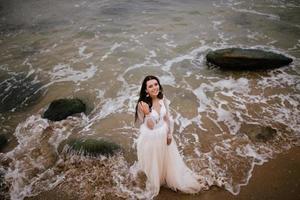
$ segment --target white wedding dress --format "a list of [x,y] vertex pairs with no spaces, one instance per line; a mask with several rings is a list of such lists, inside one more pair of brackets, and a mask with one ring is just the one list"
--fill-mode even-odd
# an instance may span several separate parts
[[153,109],[150,116],[155,122],[155,125],[153,129],[148,128],[144,119],[144,117],[140,110],[138,113],[139,119],[143,121],[140,127],[140,134],[137,140],[137,147],[138,165],[140,169],[146,174],[147,178],[146,187],[151,193],[152,198],[157,195],[158,195],[161,185],[166,185],[170,188],[176,191],[179,190],[186,193],[197,193],[202,189],[194,174],[184,163],[180,155],[175,141],[173,137],[170,145],[167,145],[167,133],[170,127],[172,132],[172,124],[166,122],[164,117],[168,112],[168,103],[164,100],[160,100],[161,109],[159,114]]

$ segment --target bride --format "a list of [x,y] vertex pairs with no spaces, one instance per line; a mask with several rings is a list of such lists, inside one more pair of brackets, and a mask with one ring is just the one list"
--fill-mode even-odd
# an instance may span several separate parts
[[142,84],[139,99],[136,108],[135,117],[135,121],[139,121],[141,123],[140,130],[140,134],[137,140],[137,146],[138,166],[147,176],[146,188],[152,193],[152,198],[157,195],[158,195],[161,185],[166,185],[170,188],[176,191],[179,190],[186,193],[196,193],[200,191],[201,187],[194,174],[184,163],[180,155],[175,141],[172,135],[173,129],[173,121],[170,115],[168,107],[168,101],[164,98],[162,85],[161,87],[158,77],[153,76],[146,76]]

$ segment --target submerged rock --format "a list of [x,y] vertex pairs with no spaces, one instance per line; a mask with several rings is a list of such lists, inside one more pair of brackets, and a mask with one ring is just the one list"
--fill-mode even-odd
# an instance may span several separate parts
[[93,156],[97,156],[101,155],[110,156],[114,154],[119,151],[120,151],[121,147],[117,144],[113,143],[113,142],[102,139],[99,140],[95,139],[70,139],[67,143],[71,150],[73,150],[79,153],[83,153],[83,155]]
[[240,132],[241,132],[247,135],[251,141],[256,142],[266,142],[273,139],[276,135],[277,131],[271,127],[268,126],[266,127],[258,125],[248,124],[243,124],[241,127]]
[[208,63],[218,66],[224,69],[245,70],[251,70],[266,69],[279,67],[287,65],[293,61],[292,59],[281,54],[276,53],[257,49],[253,49],[231,48],[221,49],[209,52],[206,57]]
[[79,99],[57,99],[59,100],[54,100],[50,105],[49,107],[45,112],[43,116],[43,118],[46,118],[53,121],[59,121],[64,119],[71,115],[78,113],[85,112],[86,108],[85,104]]
[[8,141],[5,135],[4,134],[0,134],[0,150],[6,145]]
[[1,100],[0,108],[0,112],[7,112],[12,110],[16,110],[30,105],[42,96],[42,92],[41,90],[42,86],[41,82],[37,81],[35,77],[18,74],[19,75],[9,77],[5,76],[5,79],[1,82],[0,83],[0,102]]

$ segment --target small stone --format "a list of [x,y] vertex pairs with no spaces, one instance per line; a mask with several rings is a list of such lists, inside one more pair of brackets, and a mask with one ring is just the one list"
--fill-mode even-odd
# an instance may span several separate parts
[[242,124],[240,131],[242,133],[246,134],[252,142],[266,142],[272,140],[276,135],[277,131],[271,127],[268,126],[266,127],[260,125],[252,124]]

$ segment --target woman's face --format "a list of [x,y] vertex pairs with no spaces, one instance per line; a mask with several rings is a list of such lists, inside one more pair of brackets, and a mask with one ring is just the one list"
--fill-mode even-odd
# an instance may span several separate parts
[[147,93],[152,97],[156,97],[159,93],[159,85],[157,81],[158,80],[153,79],[146,82],[146,93]]

